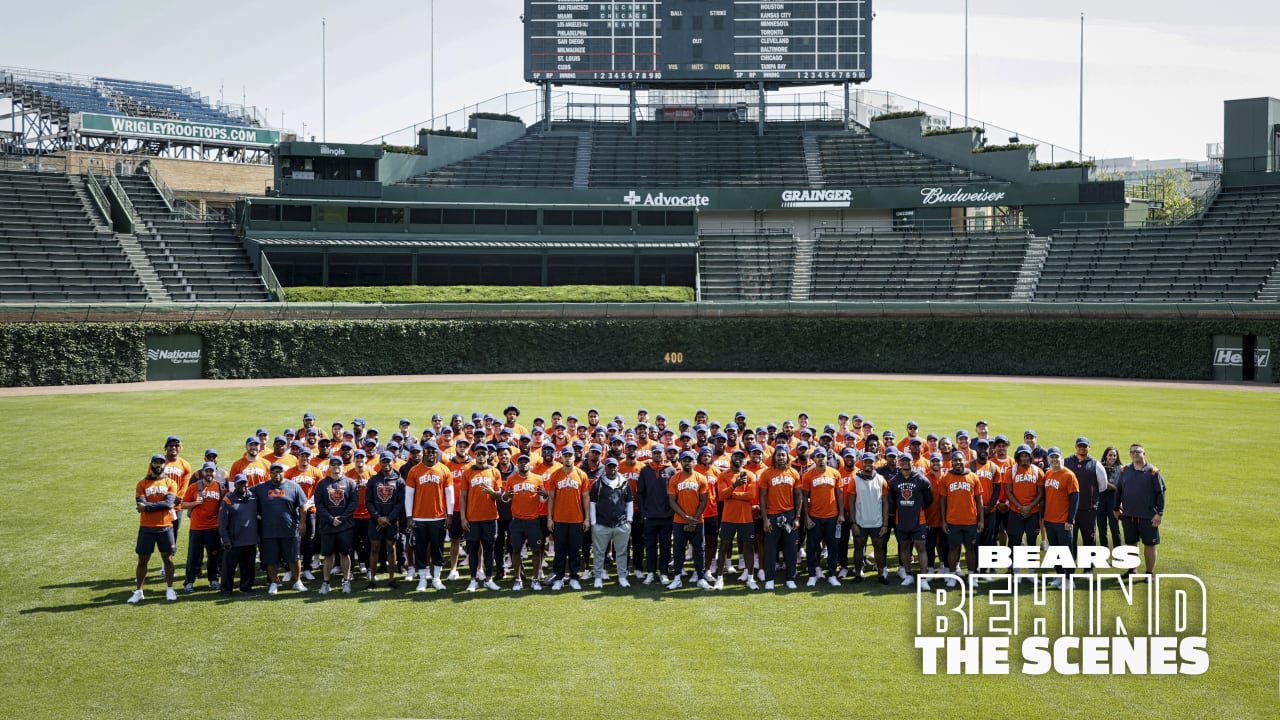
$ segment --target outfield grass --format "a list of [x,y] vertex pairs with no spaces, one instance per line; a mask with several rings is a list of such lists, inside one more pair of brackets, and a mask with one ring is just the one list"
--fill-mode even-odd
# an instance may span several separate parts
[[547,287],[533,286],[384,286],[362,287],[321,287],[313,286],[284,288],[288,302],[401,303],[524,303],[533,302],[556,303],[646,303],[691,302],[695,299],[693,289],[689,287],[657,286],[617,286],[572,285]]
[[[1276,395],[1235,391],[912,381],[698,380],[676,377],[646,381],[379,384],[0,398],[15,436],[0,448],[0,619],[0,652],[7,661],[0,703],[7,717],[560,717],[1120,717],[1276,717],[1277,705],[1276,525]],[[589,406],[632,419],[638,406],[679,419],[704,406],[721,419],[743,408],[753,424],[806,411],[820,424],[853,410],[899,432],[910,418],[947,435],[981,417],[1006,435],[1034,426],[1045,444],[1069,445],[1078,433],[1090,436],[1098,452],[1108,444],[1146,443],[1150,460],[1162,468],[1170,486],[1160,570],[1197,574],[1209,588],[1209,673],[1196,677],[924,676],[914,643],[914,596],[904,589],[873,584],[749,595],[735,586],[720,594],[646,588],[533,595],[449,592],[423,595],[381,589],[349,596],[284,593],[225,602],[205,591],[166,605],[159,583],[150,583],[147,603],[127,607],[134,565],[132,488],[168,433],[180,434],[192,461],[209,445],[220,449],[226,467],[253,428],[294,426],[304,409],[316,412],[322,426],[360,414],[388,434],[405,415],[420,429],[433,412],[497,411],[510,401],[522,407],[524,422],[557,408],[582,415]]]

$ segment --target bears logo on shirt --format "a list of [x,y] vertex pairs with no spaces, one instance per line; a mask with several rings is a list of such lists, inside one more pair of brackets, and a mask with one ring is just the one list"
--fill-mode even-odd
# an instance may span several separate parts
[[388,484],[384,483],[378,486],[377,491],[377,498],[379,502],[386,503],[390,501],[394,496],[394,487]]
[[902,486],[900,489],[900,496],[902,500],[909,501],[913,498],[913,488],[910,486]]
[[335,506],[344,504],[345,498],[345,488],[339,485],[331,485],[327,494],[330,503]]

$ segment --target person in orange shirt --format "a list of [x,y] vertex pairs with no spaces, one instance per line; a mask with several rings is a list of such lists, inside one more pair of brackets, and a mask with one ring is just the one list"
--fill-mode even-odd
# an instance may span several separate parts
[[[1074,558],[1075,550],[1073,541],[1074,523],[1079,506],[1079,480],[1074,472],[1063,466],[1062,451],[1056,447],[1049,447],[1048,452],[1049,469],[1045,472],[1043,489],[1044,493],[1044,506],[1043,517],[1048,543],[1052,546],[1067,547]],[[1066,571],[1059,565],[1054,570],[1055,577],[1049,584],[1055,587],[1064,587],[1062,577],[1066,578],[1066,587],[1073,587],[1071,575],[1074,571]]]
[[354,516],[354,533],[353,538],[354,554],[359,564],[359,571],[367,580],[372,578],[369,569],[370,540],[369,535],[370,514],[367,507],[366,492],[368,481],[375,473],[374,469],[367,461],[367,454],[365,450],[357,450],[353,453],[354,465],[343,473],[355,482],[357,489],[357,506]]
[[927,530],[925,554],[931,572],[946,573],[949,556],[949,536],[942,532],[942,520],[940,496],[941,485],[945,475],[941,453],[934,452],[929,455],[930,468],[924,473],[930,484],[933,501],[925,509]]
[[683,567],[686,547],[691,545],[694,565],[694,577],[699,588],[711,589],[711,585],[704,576],[705,568],[703,517],[708,501],[709,492],[707,478],[693,469],[697,456],[691,451],[684,451],[679,456],[680,470],[668,482],[668,502],[673,512],[673,531],[675,543],[674,562],[674,577],[666,588],[675,590],[682,586]]
[[273,451],[263,456],[263,459],[267,461],[269,466],[270,464],[279,463],[287,468],[297,465],[297,458],[289,454],[289,441],[282,435],[276,435],[273,441]]
[[900,453],[908,451],[912,439],[919,437],[918,432],[918,424],[914,421],[909,421],[906,425],[907,434],[902,439],[898,441],[896,446]]
[[[193,476],[192,466],[180,456],[182,445],[180,437],[171,434],[166,440],[164,448],[165,461],[164,475],[174,480],[177,484],[179,502],[185,496],[189,481]],[[173,515],[174,551],[176,555],[179,544],[182,515],[180,510],[175,507]]]
[[[964,452],[954,450],[951,457],[952,468],[943,476],[940,498],[943,532],[949,534],[950,552],[950,567],[957,574],[961,547],[965,549],[967,565],[970,575],[978,570],[977,540],[983,526],[983,499],[981,495],[981,484],[976,474],[967,471]],[[947,587],[956,587],[956,579],[954,575],[946,580]]]
[[[630,487],[632,496],[635,500],[633,516],[637,519],[641,518],[639,500],[639,475],[645,464],[638,456],[638,444],[633,440],[625,440],[623,448],[623,455],[619,460],[619,473],[626,478]],[[644,576],[644,557],[643,524],[641,530],[633,533],[631,545],[631,560],[630,567],[635,577],[641,580]]]
[[548,501],[549,525],[553,535],[556,551],[553,566],[554,575],[552,589],[561,590],[565,579],[566,567],[569,573],[569,583],[572,589],[580,590],[579,574],[582,568],[584,534],[589,530],[589,505],[588,495],[590,483],[585,472],[574,465],[575,452],[571,446],[561,450],[561,466],[551,475]]
[[710,558],[711,562],[707,571],[708,582],[713,582],[718,569],[715,560],[717,556],[720,521],[719,514],[719,503],[716,491],[716,479],[723,468],[716,466],[715,448],[703,445],[697,452],[697,460],[694,467],[694,471],[704,476],[708,484],[708,501],[703,514],[704,550],[705,557]]
[[474,449],[475,463],[464,472],[460,499],[463,529],[466,534],[471,580],[466,592],[475,592],[480,586],[480,569],[483,562],[484,587],[497,592],[500,588],[493,578],[497,569],[495,545],[497,538],[498,510],[496,501],[502,496],[502,482],[499,470],[490,464],[491,448],[486,444],[479,444]]
[[191,522],[189,532],[189,542],[183,590],[187,593],[194,592],[194,582],[201,574],[203,561],[207,554],[208,564],[207,576],[212,590],[220,590],[218,579],[221,566],[222,544],[218,529],[218,515],[220,502],[227,489],[215,480],[216,462],[205,462],[193,482],[189,483],[182,498],[181,509],[189,511]]
[[[417,592],[425,592],[429,581],[435,590],[444,590],[443,577],[443,548],[447,518],[452,515],[454,500],[451,474],[447,466],[440,462],[440,448],[435,442],[429,441],[421,448],[423,460],[411,468],[406,477],[405,502],[409,528],[414,534],[414,549],[418,578]],[[428,566],[428,552],[431,562]]]
[[458,580],[460,576],[457,570],[464,540],[460,498],[462,486],[462,474],[473,462],[471,455],[471,441],[466,432],[457,436],[454,445],[455,453],[444,460],[444,464],[449,468],[455,501],[448,529],[450,545],[450,571],[446,579],[450,581]]
[[165,455],[157,454],[152,456],[146,475],[135,487],[136,510],[139,514],[139,529],[135,549],[138,559],[136,569],[136,588],[127,602],[133,605],[145,599],[143,591],[150,557],[157,548],[161,554],[166,584],[166,599],[172,601],[178,599],[173,586],[174,566],[173,512],[179,501],[177,482],[164,475]]
[[972,445],[974,459],[970,464],[970,470],[978,476],[981,483],[985,506],[984,513],[986,519],[983,532],[979,539],[979,545],[995,545],[997,541],[998,525],[996,521],[997,507],[1003,500],[1004,486],[1001,482],[1002,469],[989,458],[989,441],[977,438]]
[[758,586],[754,577],[755,569],[755,535],[753,507],[759,497],[756,474],[745,468],[746,451],[740,448],[731,451],[730,467],[718,474],[716,482],[717,497],[723,499],[720,530],[720,545],[716,564],[722,570],[714,585],[717,590],[723,589],[725,576],[730,568],[729,557],[735,544],[741,549],[744,561],[744,571],[741,577],[748,589],[757,590]]
[[[1007,487],[998,480],[995,490],[996,496],[994,505],[995,511],[986,518],[986,523],[993,525],[994,529],[990,533],[996,544],[1007,545],[1008,541],[1007,528],[1009,509],[1007,498]],[[998,470],[997,478],[1002,478],[1009,468],[1014,465],[1014,460],[1008,454],[1010,443],[1008,437],[1002,434],[997,434],[990,442],[990,462],[995,465]],[[991,499],[988,499],[988,505],[991,506]]]
[[[283,475],[286,480],[292,480],[301,487],[308,500],[313,500],[315,488],[324,477],[324,472],[312,463],[312,450],[304,444],[298,451],[298,464],[285,470]],[[316,565],[318,548],[316,541],[315,508],[312,504],[300,518],[300,543],[302,578],[308,580],[315,580],[311,571]],[[282,582],[291,582],[291,573],[286,572]]]
[[523,590],[524,564],[522,560],[522,550],[527,544],[532,556],[532,565],[535,577],[531,582],[531,590],[541,591],[543,557],[544,553],[543,516],[547,496],[542,477],[532,471],[530,456],[522,452],[516,459],[516,472],[507,478],[502,491],[502,500],[511,504],[512,518],[510,529],[512,561],[515,578],[512,591]]
[[233,476],[241,474],[245,475],[250,488],[268,480],[270,463],[260,456],[261,440],[255,436],[249,436],[245,443],[245,454],[232,464],[229,475]]
[[774,590],[778,548],[782,543],[786,573],[786,586],[793,590],[796,586],[799,518],[796,511],[802,500],[799,477],[790,465],[789,448],[784,444],[775,445],[771,466],[759,475],[760,503],[763,512],[762,529],[765,534],[764,566],[766,582],[765,590]]
[[817,568],[823,543],[827,547],[827,582],[834,587],[839,587],[838,570],[837,536],[844,517],[844,492],[841,486],[839,471],[827,465],[827,451],[819,446],[813,453],[813,467],[802,476],[800,486],[805,527],[808,531],[807,542],[808,587],[815,587],[821,574]]
[[1021,545],[1038,546],[1038,540],[1041,506],[1044,494],[1044,472],[1034,463],[1032,449],[1025,445],[1019,445],[1014,454],[1015,464],[1006,471],[1002,479],[1010,509],[1007,525],[1009,548]]

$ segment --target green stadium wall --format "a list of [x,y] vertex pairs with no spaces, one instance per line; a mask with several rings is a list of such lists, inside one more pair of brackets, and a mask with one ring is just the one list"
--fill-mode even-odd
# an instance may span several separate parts
[[0,325],[0,386],[16,386],[139,382],[146,379],[146,336],[191,333],[204,337],[204,376],[211,379],[469,373],[654,371],[815,372],[870,372],[1139,378],[1196,381],[1212,380],[1213,335],[1256,335],[1280,339],[1280,319],[1186,320],[1171,319],[985,318],[970,315],[956,318],[776,317],[530,320],[508,319],[426,320],[307,320],[140,323],[9,323]]

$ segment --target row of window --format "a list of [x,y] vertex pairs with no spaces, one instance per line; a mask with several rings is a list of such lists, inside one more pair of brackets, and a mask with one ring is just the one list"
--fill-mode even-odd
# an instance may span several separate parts
[[[651,210],[634,211],[628,210],[549,210],[542,210],[542,226],[583,227],[629,227],[634,224],[643,227],[693,227],[695,213],[685,210],[673,211]],[[474,208],[408,208],[408,223],[415,225],[461,225],[538,226],[538,211],[533,209]],[[406,208],[400,207],[349,206],[318,206],[318,222],[325,223],[369,224],[404,224]],[[312,222],[312,206],[255,203],[251,205],[250,220],[260,222]]]

